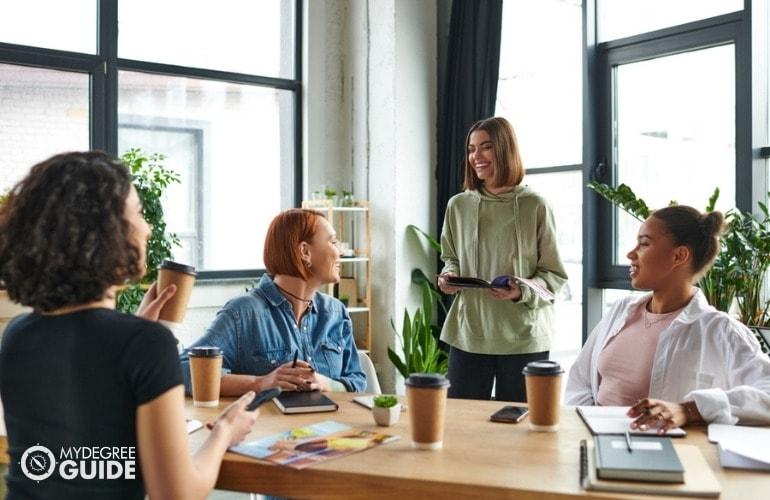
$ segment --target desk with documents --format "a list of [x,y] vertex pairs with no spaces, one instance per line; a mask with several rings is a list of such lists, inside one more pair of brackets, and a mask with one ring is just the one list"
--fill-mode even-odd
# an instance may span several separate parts
[[[226,454],[217,483],[217,488],[304,498],[359,497],[376,498],[471,497],[537,499],[578,497],[587,498],[607,498],[607,494],[582,490],[580,483],[580,441],[592,437],[572,407],[562,409],[561,429],[555,433],[536,433],[528,430],[526,419],[517,425],[489,422],[489,416],[501,406],[499,402],[449,399],[444,449],[438,452],[420,451],[411,449],[408,418],[403,418],[395,426],[379,429],[402,436],[400,440],[369,450],[298,471],[285,467],[271,465],[231,453]],[[362,429],[376,429],[370,411],[351,401],[355,394],[331,394],[341,408],[335,413],[283,415],[271,404],[264,405],[254,429],[247,439],[255,439],[299,426],[331,419]],[[722,487],[721,499],[756,498],[757,492],[770,492],[770,473],[724,469],[720,466],[716,446],[708,442],[705,427],[688,427],[688,436],[675,442],[697,445]],[[194,408],[188,398],[186,416],[210,422],[228,403],[223,400],[219,409]],[[202,430],[190,435],[191,446],[198,447],[208,431]],[[641,498],[612,493],[615,498]]]

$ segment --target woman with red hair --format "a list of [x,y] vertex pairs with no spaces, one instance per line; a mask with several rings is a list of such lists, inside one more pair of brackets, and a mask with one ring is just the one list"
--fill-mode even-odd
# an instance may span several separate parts
[[[366,377],[360,367],[349,315],[344,305],[338,300],[318,291],[326,285],[340,280],[340,254],[334,228],[319,212],[303,209],[291,209],[281,213],[273,219],[267,231],[263,258],[267,272],[253,289],[227,303],[219,312],[206,333],[191,346],[208,345],[220,347],[224,352],[223,367],[228,373],[222,376],[221,393],[225,396],[237,396],[252,390],[259,391],[279,386],[283,391],[362,391],[366,386]],[[188,350],[182,353],[182,368],[187,392],[191,389]]]

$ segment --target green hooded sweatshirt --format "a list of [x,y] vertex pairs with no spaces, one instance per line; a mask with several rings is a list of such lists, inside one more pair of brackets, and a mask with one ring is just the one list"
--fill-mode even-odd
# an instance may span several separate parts
[[[519,185],[511,192],[493,196],[485,191],[469,190],[454,196],[448,202],[441,238],[442,250],[441,258],[445,264],[442,272],[490,280],[501,275],[534,278],[556,294],[568,278],[558,253],[555,225],[551,209],[543,198],[528,187]],[[518,302],[496,299],[484,289],[463,289],[456,294],[442,330],[441,339],[449,344],[466,352],[503,355],[549,351],[554,330],[554,304],[539,297],[526,287],[522,287],[522,295]]]

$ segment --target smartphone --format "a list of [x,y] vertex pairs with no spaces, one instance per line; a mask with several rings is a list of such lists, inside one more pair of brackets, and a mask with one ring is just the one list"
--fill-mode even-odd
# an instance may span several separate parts
[[262,391],[255,396],[251,403],[247,404],[246,411],[253,411],[266,402],[281,394],[281,389],[278,387]]
[[509,406],[505,406],[490,416],[490,420],[495,422],[518,423],[526,417],[528,413],[528,409],[525,407]]

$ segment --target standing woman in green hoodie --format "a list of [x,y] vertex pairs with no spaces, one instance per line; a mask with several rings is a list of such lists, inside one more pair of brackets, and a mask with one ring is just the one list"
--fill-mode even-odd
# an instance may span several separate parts
[[522,369],[528,362],[548,359],[554,324],[553,302],[539,297],[527,288],[520,288],[511,279],[506,289],[460,289],[447,284],[446,276],[472,276],[489,280],[500,275],[533,278],[554,293],[558,292],[567,278],[557,247],[553,212],[542,197],[521,183],[525,174],[515,134],[509,122],[500,116],[476,122],[469,131],[466,141],[464,191],[448,201],[441,238],[443,269],[437,283],[444,293],[456,295],[443,327],[441,339],[450,345],[449,365],[450,397],[470,399],[490,399],[494,382],[497,401],[527,401]]

